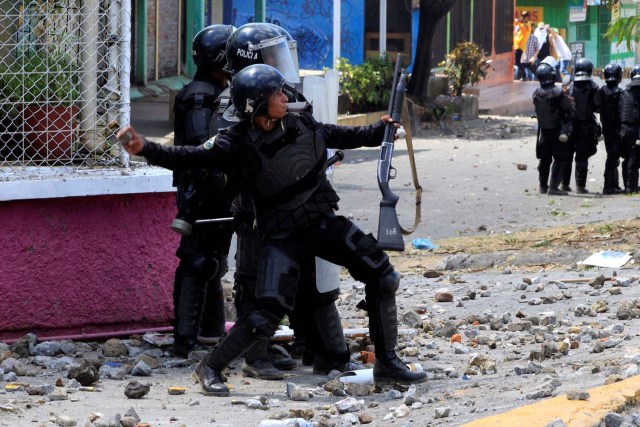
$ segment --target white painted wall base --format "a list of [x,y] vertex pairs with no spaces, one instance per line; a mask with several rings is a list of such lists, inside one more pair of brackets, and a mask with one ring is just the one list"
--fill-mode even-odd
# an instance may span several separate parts
[[0,168],[0,201],[39,199],[124,194],[137,194],[163,192],[174,192],[172,185],[172,172],[162,168],[149,166],[144,163],[131,162],[130,168],[96,169],[68,168],[62,167],[48,168],[38,167]]

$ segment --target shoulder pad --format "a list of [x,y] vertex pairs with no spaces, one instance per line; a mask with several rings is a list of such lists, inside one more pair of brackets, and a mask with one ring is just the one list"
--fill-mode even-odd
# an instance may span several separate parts
[[242,134],[246,129],[248,121],[244,121],[246,122],[239,122],[232,125],[220,131],[220,134],[225,135],[225,134],[235,136]]
[[182,97],[188,97],[198,93],[215,97],[219,95],[222,90],[219,86],[213,84],[205,81],[198,80],[194,80],[184,88],[185,90]]
[[226,109],[228,108],[231,103],[230,92],[230,88],[226,87],[218,96],[215,102],[218,104],[218,109],[216,112],[219,114],[223,114]]
[[230,99],[230,88],[228,85],[226,88],[219,93],[218,98],[219,99]]

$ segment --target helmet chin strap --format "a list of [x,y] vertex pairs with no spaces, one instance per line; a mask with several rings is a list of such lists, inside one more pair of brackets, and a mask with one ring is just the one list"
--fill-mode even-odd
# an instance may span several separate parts
[[267,117],[267,121],[268,125],[272,125],[271,124],[276,122],[281,119],[276,117],[272,117],[268,115],[264,116]]

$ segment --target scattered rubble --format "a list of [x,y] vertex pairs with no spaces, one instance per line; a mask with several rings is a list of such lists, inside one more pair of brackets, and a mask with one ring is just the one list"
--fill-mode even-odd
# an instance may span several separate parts
[[[529,271],[502,268],[499,272],[454,274],[404,275],[397,297],[401,326],[414,332],[399,335],[398,350],[403,360],[427,372],[428,382],[410,387],[382,388],[370,383],[350,382],[312,374],[307,366],[294,371],[287,381],[263,381],[241,377],[238,362],[232,366],[230,380],[232,391],[230,398],[206,397],[188,375],[204,352],[193,352],[193,359],[174,359],[163,345],[152,344],[159,341],[139,336],[113,338],[105,342],[41,341],[31,333],[10,344],[0,343],[0,374],[4,383],[0,395],[0,426],[13,426],[18,419],[64,426],[135,426],[139,423],[157,424],[159,418],[185,425],[201,425],[195,420],[231,425],[237,422],[279,426],[287,420],[303,420],[323,426],[334,426],[390,422],[458,425],[488,415],[550,397],[565,395],[568,400],[589,400],[588,389],[634,376],[640,372],[640,342],[636,335],[640,321],[640,284],[637,270],[620,270],[620,276],[599,270]],[[363,299],[364,288],[348,278],[343,284],[341,309],[344,326],[356,330],[367,326],[366,316],[351,303]],[[367,334],[356,334],[348,340],[354,359],[371,365],[373,348]],[[198,407],[216,402],[216,413],[202,420]],[[38,411],[38,407],[56,404],[56,410]],[[126,402],[136,402],[135,411]],[[633,415],[622,415],[629,423]],[[145,383],[134,380],[145,376]]]

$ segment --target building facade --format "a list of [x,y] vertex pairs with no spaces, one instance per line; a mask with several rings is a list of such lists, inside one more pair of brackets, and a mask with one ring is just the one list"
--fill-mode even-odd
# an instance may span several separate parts
[[[204,0],[196,2],[161,0],[134,0],[133,82],[140,83],[178,75],[192,76],[194,70],[190,55],[190,42],[198,29],[210,24],[218,23],[231,24],[237,27],[255,20],[255,0]],[[469,0],[458,2],[452,11],[439,23],[434,46],[434,57],[432,63],[439,63],[458,42],[470,40],[479,43],[495,61],[490,80],[500,75],[499,81],[512,74],[509,66],[514,8],[514,0]],[[301,68],[315,70],[333,67],[333,1],[288,0],[284,2],[266,1],[265,21],[277,24],[288,30],[298,42],[298,51]],[[348,59],[351,64],[360,64],[368,57],[379,54],[380,38],[380,0],[341,0],[340,15],[340,56]],[[418,38],[419,2],[406,0],[401,2],[386,1],[386,51],[391,54],[401,52],[408,58],[414,58]],[[411,61],[407,69],[411,71]]]
[[637,54],[634,46],[628,50],[625,43],[618,44],[601,37],[607,30],[611,22],[618,17],[634,16],[638,14],[639,5],[637,0],[621,0],[608,5],[598,0],[517,0],[515,18],[519,17],[519,13],[523,10],[529,11],[532,23],[543,22],[559,29],[566,42],[578,58],[587,57],[592,60],[596,67],[603,68],[607,63],[614,62],[619,64],[624,68],[632,68],[637,62]]

